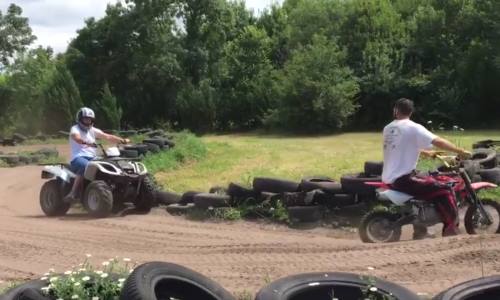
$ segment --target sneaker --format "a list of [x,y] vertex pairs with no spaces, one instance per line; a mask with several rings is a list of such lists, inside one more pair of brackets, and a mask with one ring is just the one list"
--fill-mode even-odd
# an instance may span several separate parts
[[76,201],[78,199],[71,193],[70,193],[64,197],[63,200],[66,203],[72,203]]

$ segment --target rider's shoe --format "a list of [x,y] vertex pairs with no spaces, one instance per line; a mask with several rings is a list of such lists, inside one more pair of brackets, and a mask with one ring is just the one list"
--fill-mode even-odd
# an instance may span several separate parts
[[65,203],[69,203],[69,204],[74,202],[78,199],[71,193],[70,193],[64,197],[63,200]]
[[443,229],[443,231],[442,236],[445,237],[450,236],[454,236],[459,234],[459,231],[457,227],[453,226],[450,226]]

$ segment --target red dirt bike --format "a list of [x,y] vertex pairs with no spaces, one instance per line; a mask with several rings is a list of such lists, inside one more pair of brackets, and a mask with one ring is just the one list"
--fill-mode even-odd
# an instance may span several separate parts
[[[417,199],[413,196],[391,189],[390,185],[380,182],[366,182],[366,184],[377,187],[377,199],[384,208],[371,210],[362,219],[358,231],[362,241],[368,243],[377,243],[394,242],[400,240],[402,226],[410,224],[421,226],[432,226],[442,222],[441,218],[433,202],[425,199]],[[435,156],[444,163],[445,172],[431,172],[431,176],[435,177],[442,184],[454,192],[458,208],[468,206],[465,214],[464,221],[465,228],[468,234],[487,233],[500,233],[500,204],[496,201],[489,199],[482,199],[478,196],[477,192],[483,189],[497,188],[497,185],[486,182],[478,182],[472,183],[468,173],[460,164],[460,160],[455,156]]]

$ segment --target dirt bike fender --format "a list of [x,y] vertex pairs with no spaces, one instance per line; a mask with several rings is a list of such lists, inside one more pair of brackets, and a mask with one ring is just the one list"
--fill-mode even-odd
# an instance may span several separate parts
[[405,203],[414,197],[408,194],[393,190],[384,190],[386,191],[378,192],[379,198],[379,199],[384,200],[388,200],[395,204],[396,205],[401,206],[405,205]]
[[477,191],[482,189],[486,189],[497,188],[498,186],[498,185],[488,182],[473,182],[475,183],[471,183],[473,190]]

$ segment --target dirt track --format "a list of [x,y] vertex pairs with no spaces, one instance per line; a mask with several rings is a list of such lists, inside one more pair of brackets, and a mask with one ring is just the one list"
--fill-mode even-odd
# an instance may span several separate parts
[[[114,257],[128,257],[141,262],[156,260],[175,262],[194,269],[212,278],[231,291],[237,293],[246,290],[253,293],[263,286],[268,278],[273,279],[296,273],[316,271],[344,271],[371,274],[402,284],[414,291],[434,294],[456,283],[482,276],[482,267],[485,275],[500,273],[500,236],[462,236],[451,238],[438,238],[415,242],[410,241],[381,245],[369,245],[359,242],[356,233],[348,233],[325,228],[303,231],[289,229],[283,226],[245,222],[227,223],[204,223],[186,220],[182,217],[171,216],[162,209],[158,209],[148,215],[131,215],[119,218],[89,219],[84,215],[72,212],[64,218],[46,218],[38,206],[38,192],[43,181],[39,178],[41,167],[30,166],[7,169],[0,168],[0,286],[7,281],[38,277],[52,267],[61,272],[83,261],[86,253],[91,253],[93,262],[97,265],[102,261]],[[375,271],[368,271],[368,266],[375,267]]]

